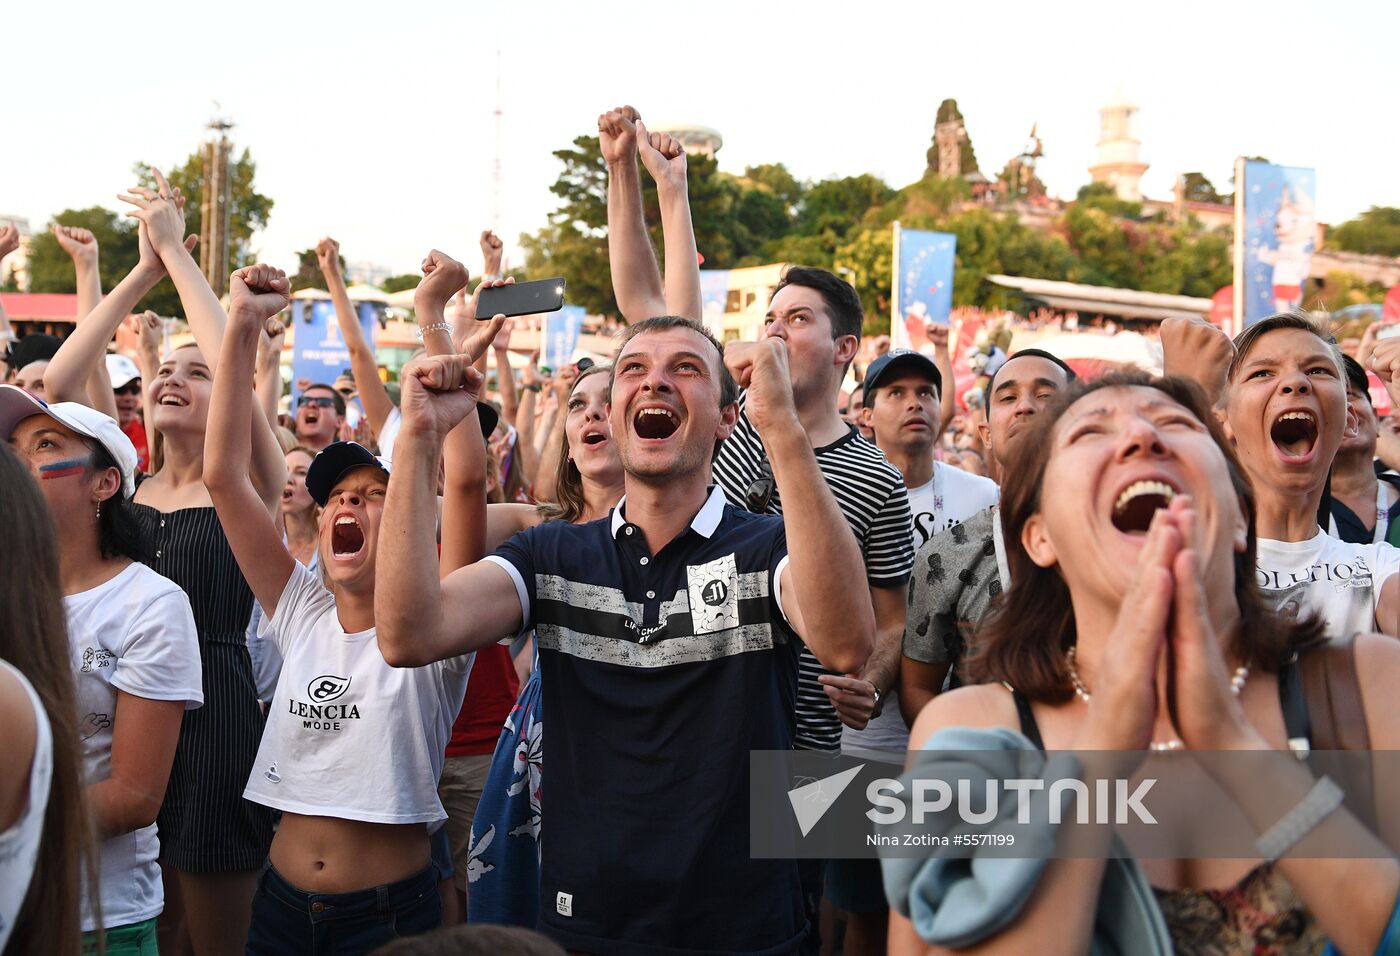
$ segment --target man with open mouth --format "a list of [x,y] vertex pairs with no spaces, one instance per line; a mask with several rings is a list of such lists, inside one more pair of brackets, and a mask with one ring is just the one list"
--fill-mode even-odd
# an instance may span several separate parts
[[307,386],[296,400],[295,432],[298,442],[318,452],[337,440],[346,415],[346,401],[339,391],[330,385],[317,383]]
[[[541,833],[540,928],[572,951],[615,954],[790,953],[807,933],[796,862],[749,856],[749,752],[792,749],[799,640],[833,671],[857,671],[874,645],[875,620],[865,589],[834,586],[860,577],[864,565],[854,536],[830,533],[844,518],[822,475],[794,403],[785,342],[770,337],[740,370],[751,418],[770,453],[774,482],[790,503],[785,519],[735,509],[711,482],[711,457],[738,421],[737,390],[717,341],[694,320],[669,315],[631,325],[615,358],[610,396],[611,433],[623,465],[626,494],[607,519],[581,524],[547,522],[516,535],[494,554],[438,580],[433,507],[442,443],[480,387],[480,376],[451,375],[445,357],[423,359],[404,370],[403,421],[380,538],[383,576],[375,597],[380,643],[390,663],[411,667],[479,648],[526,627],[535,627],[545,713],[550,713],[550,777]],[[485,523],[484,501],[471,518]]]

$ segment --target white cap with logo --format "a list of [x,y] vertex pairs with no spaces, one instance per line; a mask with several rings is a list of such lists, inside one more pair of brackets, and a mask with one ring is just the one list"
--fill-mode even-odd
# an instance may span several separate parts
[[105,356],[106,365],[112,388],[116,390],[123,388],[131,382],[141,378],[141,373],[139,367],[130,357],[117,353],[110,353]]
[[8,439],[21,420],[40,414],[45,415],[75,432],[98,442],[111,456],[121,472],[123,497],[129,498],[135,493],[135,473],[137,466],[137,454],[133,443],[121,430],[117,422],[108,415],[76,402],[47,404],[24,390],[12,385],[0,385],[0,436]]

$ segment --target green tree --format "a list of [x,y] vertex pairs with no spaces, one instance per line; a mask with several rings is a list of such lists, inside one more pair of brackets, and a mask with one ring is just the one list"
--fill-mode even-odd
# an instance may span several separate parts
[[1342,271],[1330,271],[1324,280],[1306,292],[1303,296],[1305,307],[1333,312],[1352,305],[1382,302],[1386,293],[1386,287],[1379,283],[1369,283],[1353,273]]
[[1400,208],[1373,206],[1355,218],[1328,230],[1327,245],[1344,251],[1392,256],[1400,256]]
[[803,201],[797,223],[799,231],[807,236],[830,232],[840,239],[871,210],[880,207],[895,197],[895,191],[875,175],[862,174],[858,176],[820,181],[809,188]]
[[893,274],[892,270],[893,230],[888,227],[862,228],[836,249],[831,266],[841,277],[851,282],[860,296],[865,313],[864,332],[868,335],[888,334],[889,330]]
[[753,187],[762,192],[773,195],[782,202],[785,210],[789,215],[794,214],[802,200],[806,189],[805,185],[794,177],[783,163],[750,166],[746,169],[743,178],[745,185]]
[[[271,198],[257,191],[255,182],[256,164],[246,147],[237,160],[231,160],[229,166],[230,194],[229,226],[230,240],[230,269],[235,270],[256,261],[256,252],[251,245],[252,235],[266,226],[274,204]],[[180,188],[187,200],[185,211],[187,232],[201,234],[202,214],[201,205],[204,181],[204,162],[202,152],[196,150],[179,166],[163,170],[172,186]],[[146,163],[138,163],[133,170],[143,185],[154,188],[155,182]]]
[[1142,257],[1149,252],[1145,231],[1133,223],[1127,222],[1108,208],[1091,201],[1080,200],[1068,208],[1060,223],[1067,241],[1076,257],[1067,277],[1071,281],[1095,285],[1137,288]]
[[389,294],[416,288],[423,277],[418,272],[391,276],[382,281],[379,287]]
[[[294,292],[304,289],[326,289],[326,283],[319,264],[315,247],[297,252],[298,268],[292,276],[292,288]],[[342,276],[346,273],[346,259],[341,253],[338,258]]]
[[[569,281],[568,299],[594,313],[616,314],[607,259],[607,172],[594,136],[578,136],[569,148],[555,151],[564,168],[550,190],[562,200],[543,229],[521,238],[529,274],[565,275]],[[793,194],[795,180],[779,166],[757,167],[755,183],[721,172],[713,158],[693,154],[688,157],[688,191],[697,249],[704,256],[706,268],[723,268],[768,261],[773,242],[791,232],[791,217],[782,203]],[[642,202],[649,233],[659,254],[663,246],[655,183],[642,171]]]
[[[51,230],[54,224],[85,228],[92,232],[99,246],[99,274],[104,292],[110,291],[136,264],[139,258],[139,244],[136,221],[102,207],[90,207],[83,209],[67,209],[54,216],[43,231],[33,235],[29,251],[30,292],[71,293],[77,291],[74,263],[59,245]],[[140,301],[135,311],[150,309],[167,316],[182,315],[178,295],[167,278]]]
[[1120,199],[1114,187],[1106,183],[1094,182],[1081,187],[1077,194],[1076,204],[1103,210],[1113,216],[1136,219],[1142,215],[1142,204]]
[[1218,193],[1209,179],[1202,172],[1189,172],[1182,175],[1184,197],[1185,201],[1219,204],[1225,203],[1226,199],[1222,194]]

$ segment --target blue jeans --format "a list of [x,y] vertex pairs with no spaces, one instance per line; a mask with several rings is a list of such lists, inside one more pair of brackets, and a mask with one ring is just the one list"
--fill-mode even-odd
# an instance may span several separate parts
[[439,927],[442,917],[437,868],[431,864],[414,876],[399,882],[347,893],[333,894],[307,893],[287,881],[269,864],[261,875],[252,907],[252,920],[246,948],[246,956],[358,956],[399,937],[415,935]]

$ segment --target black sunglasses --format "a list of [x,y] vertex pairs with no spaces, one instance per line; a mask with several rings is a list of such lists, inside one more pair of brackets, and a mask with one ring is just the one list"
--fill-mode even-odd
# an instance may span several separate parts
[[141,385],[139,380],[135,380],[119,388],[114,388],[114,394],[132,396],[141,394]]
[[333,408],[336,404],[334,399],[324,396],[309,396],[303,395],[298,400],[297,406],[299,408],[311,405],[322,408]]
[[745,500],[749,511],[756,513],[766,513],[775,489],[775,482],[770,463],[765,459],[762,463],[762,474],[751,482],[745,494]]

